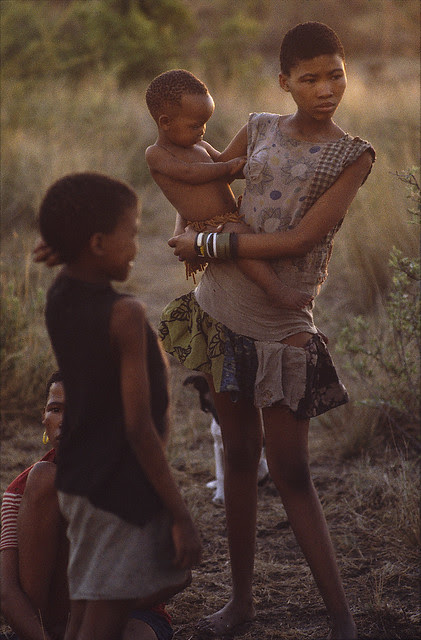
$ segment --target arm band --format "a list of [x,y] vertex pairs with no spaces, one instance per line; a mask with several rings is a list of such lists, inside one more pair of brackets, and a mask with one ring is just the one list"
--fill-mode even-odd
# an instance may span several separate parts
[[230,259],[231,255],[230,254],[230,233],[218,233],[216,241],[217,253],[217,257],[225,260]]
[[234,260],[237,259],[238,255],[238,234],[234,232],[232,232],[228,235],[230,235],[229,242],[229,248],[230,258]]
[[207,258],[219,258],[224,260],[235,259],[238,257],[238,235],[233,232],[227,233],[205,232],[201,232],[197,234],[195,241],[195,252],[200,256]]

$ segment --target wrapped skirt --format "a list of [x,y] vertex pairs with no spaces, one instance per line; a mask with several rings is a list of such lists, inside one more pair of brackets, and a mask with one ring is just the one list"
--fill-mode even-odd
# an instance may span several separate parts
[[348,394],[338,375],[326,345],[320,334],[314,334],[304,347],[295,347],[280,341],[261,341],[235,333],[203,311],[198,304],[193,291],[172,301],[163,311],[158,333],[165,350],[187,368],[211,375],[217,392],[229,391],[234,401],[240,397],[248,398],[259,408],[280,405],[288,406],[297,419],[307,419],[321,414],[348,401]]

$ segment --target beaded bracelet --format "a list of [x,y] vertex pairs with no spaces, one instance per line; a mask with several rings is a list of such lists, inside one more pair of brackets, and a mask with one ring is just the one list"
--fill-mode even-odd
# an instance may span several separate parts
[[236,259],[238,255],[238,237],[236,233],[199,232],[196,237],[194,247],[197,255],[207,258],[232,259]]
[[196,235],[194,247],[197,254],[197,255],[201,255],[201,245],[203,237],[203,232],[201,232]]

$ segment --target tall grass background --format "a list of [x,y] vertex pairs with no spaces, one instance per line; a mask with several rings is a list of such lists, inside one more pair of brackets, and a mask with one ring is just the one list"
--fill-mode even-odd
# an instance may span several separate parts
[[[127,181],[135,187],[142,201],[143,217],[141,248],[136,267],[126,287],[144,297],[152,321],[156,324],[161,309],[172,298],[191,287],[184,279],[183,270],[165,243],[173,231],[174,212],[150,178],[144,158],[145,148],[154,141],[156,130],[144,101],[145,85],[140,84],[121,91],[112,75],[94,75],[76,84],[45,79],[36,83],[14,80],[4,81],[1,117],[2,135],[2,250],[1,254],[2,324],[1,398],[4,412],[31,411],[40,396],[41,383],[54,364],[43,322],[43,300],[53,271],[32,262],[31,253],[37,237],[36,216],[43,193],[54,180],[69,172],[91,170],[103,172]],[[335,119],[344,130],[371,141],[377,152],[377,159],[366,185],[360,190],[337,238],[328,280],[320,295],[317,307],[317,321],[333,342],[345,321],[357,314],[376,314],[387,293],[391,276],[388,258],[392,245],[402,249],[406,255],[416,255],[418,250],[417,230],[408,223],[405,188],[394,174],[418,163],[419,137],[418,107],[419,95],[417,64],[396,61],[375,77],[360,63],[348,63],[349,85]],[[252,92],[234,82],[212,92],[216,103],[216,110],[208,125],[207,139],[220,150],[246,121],[249,111],[292,112],[293,106],[287,95],[281,93],[274,77],[259,82]],[[238,195],[243,185],[239,180],[233,187]]]

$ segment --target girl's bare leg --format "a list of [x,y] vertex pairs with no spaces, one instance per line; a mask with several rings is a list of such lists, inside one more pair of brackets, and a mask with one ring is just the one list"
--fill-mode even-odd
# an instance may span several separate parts
[[329,613],[333,627],[330,640],[352,640],[357,637],[355,625],[347,602],[338,569],[332,543],[320,502],[310,475],[308,459],[308,421],[298,421],[287,407],[271,407],[263,410],[263,419],[265,430],[266,453],[270,474],[281,496],[291,526],[309,565]]
[[68,598],[66,570],[67,566],[67,544],[64,521],[59,510],[55,485],[56,464],[48,462],[40,462],[34,467],[29,476],[19,511],[18,522],[19,574],[22,587],[35,609],[40,612],[44,626],[52,632],[63,633],[66,625],[69,602]]
[[217,635],[222,635],[236,626],[254,618],[255,612],[253,603],[252,588],[255,548],[257,496],[257,471],[262,445],[262,432],[259,412],[255,408],[252,403],[243,400],[233,403],[228,393],[215,393],[211,377],[207,379],[209,384],[218,414],[224,445],[225,473],[225,504],[232,579],[232,598],[221,610],[207,617],[198,626],[211,630]]

